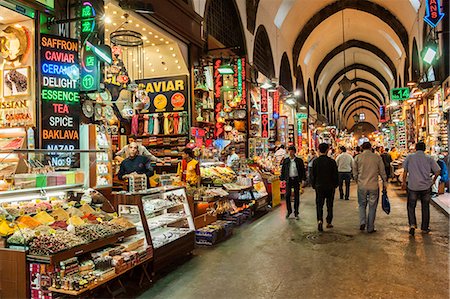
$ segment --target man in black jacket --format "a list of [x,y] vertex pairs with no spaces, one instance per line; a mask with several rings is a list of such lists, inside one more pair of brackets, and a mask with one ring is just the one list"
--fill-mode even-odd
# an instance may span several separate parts
[[325,143],[319,145],[320,156],[313,162],[311,181],[312,185],[316,192],[316,206],[318,225],[318,230],[323,232],[323,207],[326,200],[327,206],[327,228],[332,228],[333,210],[333,205],[335,190],[339,184],[337,163],[335,161],[327,156],[329,145]]
[[296,156],[296,150],[295,146],[289,146],[288,150],[289,152],[289,156],[283,160],[281,174],[281,180],[286,181],[286,199],[287,213],[286,218],[288,218],[292,212],[291,201],[291,189],[294,188],[294,213],[296,220],[299,220],[299,208],[300,184],[306,177],[304,163],[302,159]]
[[134,142],[129,145],[129,157],[122,161],[118,174],[119,180],[123,180],[127,178],[133,174],[146,174],[147,178],[147,188],[150,188],[150,184],[149,179],[154,174],[154,170],[151,166],[151,162],[149,158],[145,156],[138,155],[138,150],[139,148],[137,143]]

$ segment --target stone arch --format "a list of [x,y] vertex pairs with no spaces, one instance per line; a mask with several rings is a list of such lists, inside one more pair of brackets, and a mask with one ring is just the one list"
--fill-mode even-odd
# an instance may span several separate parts
[[253,58],[253,62],[258,68],[260,72],[270,79],[275,78],[275,70],[272,51],[269,37],[265,28],[264,25],[260,25],[257,30],[255,37],[254,46]]
[[[384,101],[377,96],[373,91],[363,88],[357,88],[353,90],[352,90],[347,97],[349,97],[359,92],[365,93],[370,95],[375,99],[377,100],[379,105],[383,105],[384,103]],[[336,108],[336,104],[338,104],[337,107],[338,112],[341,109],[343,101],[342,100],[344,99],[341,99],[341,100],[335,103],[334,104]]]
[[290,92],[294,91],[293,90],[292,76],[290,63],[286,52],[284,52],[282,56],[280,67],[279,84],[283,86],[284,88]]
[[409,41],[408,32],[401,22],[387,9],[375,3],[369,1],[351,0],[339,0],[326,6],[311,17],[306,23],[298,35],[294,44],[293,51],[293,60],[296,65],[299,57],[299,56],[304,44],[311,33],[319,24],[334,14],[345,9],[353,9],[363,11],[377,17],[388,25],[396,33],[400,40],[404,49],[405,49],[406,57],[409,57]]
[[297,67],[296,76],[296,90],[300,93],[299,96],[299,102],[301,103],[305,103],[306,105],[307,101],[305,99],[305,90],[303,78],[303,74],[300,66]]
[[307,85],[307,101],[309,106],[314,107],[315,107],[314,102],[314,96],[311,81],[311,79],[309,79]]
[[421,72],[420,69],[420,61],[418,48],[416,39],[414,36],[413,41],[412,49],[411,62],[411,75],[412,81],[417,82],[419,81]]
[[226,47],[234,48],[235,52],[240,55],[245,55],[247,51],[246,46],[245,35],[240,16],[235,0],[221,1],[223,0],[207,0],[205,12],[205,29],[207,36],[211,35]]
[[317,68],[314,75],[314,86],[316,86],[320,75],[323,70],[328,62],[334,57],[340,53],[348,49],[353,47],[363,49],[368,51],[372,53],[384,61],[391,71],[394,77],[397,72],[394,64],[390,58],[379,48],[372,44],[362,41],[352,39],[354,40],[349,40],[333,49],[333,50],[329,52],[321,62]]

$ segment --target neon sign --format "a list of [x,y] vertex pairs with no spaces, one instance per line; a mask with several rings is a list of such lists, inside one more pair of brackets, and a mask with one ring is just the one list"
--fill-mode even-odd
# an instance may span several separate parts
[[279,93],[280,92],[277,91],[273,92],[273,117],[274,119],[278,119],[279,117],[280,104],[279,101]]
[[438,0],[426,0],[426,5],[425,3],[426,9],[426,13],[423,20],[433,28],[435,28],[439,23],[445,15],[445,14],[441,12],[440,1]]
[[[72,150],[79,149],[79,122],[80,108],[78,54],[78,41],[76,40],[47,35],[41,35],[41,83],[42,127],[41,142],[42,148],[51,150],[66,149]],[[78,167],[74,162],[78,160],[75,154],[69,153],[60,154],[55,152],[47,155],[47,158],[51,164],[56,167]]]
[[267,90],[263,88],[261,88],[261,112],[263,113],[267,113],[268,111],[268,105],[267,94]]
[[99,90],[100,78],[100,63],[92,48],[87,45],[88,40],[97,30],[97,23],[95,18],[97,14],[95,8],[91,3],[86,1],[82,5],[80,13],[81,20],[80,25],[80,38],[82,43],[81,56],[81,78],[82,78],[80,91],[87,92]]

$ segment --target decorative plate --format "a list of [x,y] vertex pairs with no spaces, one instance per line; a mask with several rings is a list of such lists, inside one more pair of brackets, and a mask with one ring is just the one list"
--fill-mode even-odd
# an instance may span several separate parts
[[106,106],[104,109],[105,118],[108,120],[109,120],[114,117],[114,112],[112,106]]
[[94,107],[95,119],[98,120],[102,118],[102,107],[101,105],[97,103]]
[[233,118],[238,119],[245,119],[246,117],[246,111],[241,109],[239,110],[235,110],[233,113]]
[[82,110],[84,115],[88,118],[91,118],[94,114],[94,107],[91,101],[85,101],[82,106]]

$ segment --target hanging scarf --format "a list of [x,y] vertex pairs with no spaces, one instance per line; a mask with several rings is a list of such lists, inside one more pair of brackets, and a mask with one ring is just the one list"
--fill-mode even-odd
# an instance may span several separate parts
[[143,116],[144,120],[144,135],[148,135],[149,131],[148,129],[149,121],[149,115],[145,115]]
[[179,134],[179,125],[180,117],[178,113],[174,113],[173,116],[173,128],[174,134]]
[[188,125],[188,115],[186,111],[184,114],[183,112],[183,123],[182,130],[181,134],[187,134],[189,130]]
[[134,135],[138,135],[138,124],[139,126],[138,122],[139,116],[137,115],[133,115],[132,119],[131,128],[131,134]]
[[149,134],[154,134],[154,115],[150,114],[149,113],[148,129]]
[[158,115],[159,121],[159,134],[164,134],[164,115],[163,113],[159,113]]
[[170,134],[169,129],[169,113],[164,113],[164,133],[165,135],[169,135]]
[[173,121],[174,121],[173,115],[171,112],[168,116],[169,124],[169,134],[172,134],[170,135],[174,134],[174,125]]
[[159,123],[159,119],[158,114],[153,114],[154,124],[154,128],[153,133],[154,135],[158,135],[159,133],[159,127],[160,129]]

